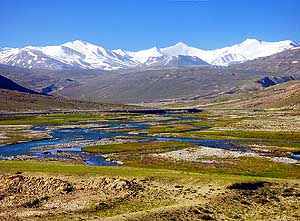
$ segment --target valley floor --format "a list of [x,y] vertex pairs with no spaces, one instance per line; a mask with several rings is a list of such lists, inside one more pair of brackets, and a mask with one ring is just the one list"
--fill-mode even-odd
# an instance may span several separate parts
[[[300,114],[296,110],[288,111],[263,110],[257,111],[212,109],[196,113],[166,114],[113,113],[81,114],[60,114],[36,116],[25,116],[1,117],[0,122],[0,152],[4,160],[0,160],[0,220],[218,220],[300,220],[300,167],[299,163],[300,143]],[[40,146],[38,148],[45,152],[32,158],[29,152],[24,152],[28,157],[6,157],[5,155],[11,146],[5,144],[36,140],[58,136],[56,132],[62,132],[63,139],[67,133],[89,134],[89,139],[70,140],[66,143]],[[123,162],[117,166],[94,166],[83,164],[85,155],[80,154],[104,155],[112,161]],[[80,144],[83,148],[76,158],[64,148],[76,148]],[[41,133],[34,126],[48,128]],[[56,155],[50,151],[57,151],[58,144],[60,148]],[[21,143],[17,148],[23,148]],[[99,133],[104,137],[98,138]]]

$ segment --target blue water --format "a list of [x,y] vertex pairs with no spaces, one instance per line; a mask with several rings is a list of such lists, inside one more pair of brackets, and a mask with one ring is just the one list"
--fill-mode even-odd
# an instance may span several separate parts
[[[37,156],[43,158],[67,158],[57,153],[57,151],[64,152],[70,152],[78,154],[85,159],[85,162],[90,165],[119,165],[115,162],[108,161],[102,156],[83,152],[81,146],[69,148],[59,148],[51,150],[44,151],[32,150],[32,148],[36,148],[44,146],[69,143],[73,141],[88,140],[96,141],[105,138],[113,137],[127,134],[119,133],[99,132],[94,130],[98,128],[90,129],[83,128],[59,129],[49,130],[45,127],[39,126],[30,128],[33,130],[42,131],[46,131],[48,130],[53,138],[51,139],[46,139],[42,140],[25,142],[16,144],[5,145],[0,147],[0,158],[5,159],[13,156],[22,155]],[[134,122],[118,123],[100,123],[98,122],[94,124],[99,124],[100,128],[109,128],[113,129],[118,127],[125,128],[130,128],[145,129],[146,125],[139,123]],[[43,153],[48,152],[48,155]],[[105,125],[110,124],[107,126]]]
[[[56,153],[58,152],[62,152],[66,153],[71,152],[80,156],[86,164],[93,165],[101,165],[103,166],[108,165],[115,166],[119,163],[109,161],[102,156],[88,153],[82,151],[82,147],[80,146],[69,148],[60,148],[44,151],[33,150],[32,148],[35,148],[43,146],[68,143],[74,141],[87,140],[96,141],[105,138],[120,136],[139,136],[142,134],[135,135],[124,133],[120,133],[102,132],[97,131],[96,129],[103,128],[113,129],[120,128],[134,128],[138,130],[143,130],[148,128],[147,122],[95,122],[94,124],[100,126],[97,128],[88,128],[56,129],[50,130],[46,127],[40,126],[32,127],[31,129],[39,131],[49,131],[53,138],[36,141],[31,141],[22,143],[0,146],[0,158],[5,159],[12,156],[23,155],[36,156],[42,158],[66,158],[71,159],[71,157]],[[199,145],[214,148],[219,148],[238,151],[249,151],[248,148],[238,145],[239,140],[205,140],[171,137],[152,136],[145,134],[142,135],[147,139],[137,142],[153,142],[153,138],[160,141],[176,141],[191,142],[199,144]],[[165,115],[164,116],[172,117],[176,119],[187,120],[200,120],[202,119],[183,116]],[[298,158],[300,156],[295,154],[294,158]],[[198,130],[205,129],[200,127],[199,126]],[[46,155],[45,152],[49,152]],[[152,138],[148,140],[147,138]],[[156,122],[162,121],[160,120]]]
[[298,160],[300,160],[300,154],[296,154],[292,153],[290,157],[293,159]]

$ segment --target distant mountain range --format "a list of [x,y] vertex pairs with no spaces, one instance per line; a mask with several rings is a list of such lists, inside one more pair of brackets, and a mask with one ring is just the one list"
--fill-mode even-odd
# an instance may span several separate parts
[[154,48],[134,52],[121,49],[114,50],[110,50],[84,41],[78,40],[70,42],[57,46],[53,46],[37,47],[29,46],[22,48],[0,48],[0,64],[15,66],[32,69],[48,69],[53,70],[76,69],[116,70],[141,67],[164,66],[201,66],[205,65],[226,66],[233,64],[237,64],[258,58],[272,55],[293,48],[299,47],[300,45],[290,40],[275,42],[267,42],[254,39],[248,39],[239,44],[219,49],[211,50],[204,50],[192,47],[180,42],[172,46],[164,48],[152,47]]
[[[240,92],[260,90],[260,89],[288,81],[300,80],[300,46],[280,52],[267,57],[263,57],[242,63],[225,66],[202,65],[198,66],[191,66],[191,60],[187,59],[185,55],[179,55],[179,61],[185,61],[186,66],[178,67],[176,59],[172,60],[173,64],[170,66],[161,66],[163,59],[159,61],[159,57],[153,59],[158,66],[153,65],[148,67],[120,70],[111,72],[102,70],[80,69],[65,69],[61,70],[43,69],[28,69],[0,64],[0,74],[27,88],[41,93],[45,93],[87,101],[92,101],[114,103],[138,103],[145,102],[150,103],[175,102],[186,102],[199,100],[214,97],[225,94],[235,94]],[[194,62],[199,62],[200,58],[194,57]]]
[[161,102],[184,102],[190,100],[199,100],[218,96],[224,94],[231,94],[246,91],[253,91],[284,82],[300,79],[300,47],[295,49],[287,50],[267,57],[259,58],[239,64],[232,65],[225,67],[208,66],[188,67],[167,67],[169,68],[154,67],[147,69],[139,69],[123,71],[115,71],[114,74],[102,74],[81,83],[74,87],[69,87],[62,90],[58,91],[59,95],[85,100],[89,99],[95,101],[123,103],[131,103],[148,102],[152,103]]

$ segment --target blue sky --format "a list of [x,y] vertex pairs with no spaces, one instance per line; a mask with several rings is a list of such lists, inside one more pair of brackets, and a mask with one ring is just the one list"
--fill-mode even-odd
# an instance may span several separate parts
[[213,49],[238,43],[248,38],[256,38],[260,40],[273,41],[290,39],[299,42],[300,38],[300,0],[50,0],[0,0],[0,25],[1,29],[0,40],[0,47],[20,47],[28,45],[56,45],[73,40],[80,39],[112,49],[122,48],[129,50],[139,50],[155,46],[164,47],[182,41],[189,45],[205,49]]

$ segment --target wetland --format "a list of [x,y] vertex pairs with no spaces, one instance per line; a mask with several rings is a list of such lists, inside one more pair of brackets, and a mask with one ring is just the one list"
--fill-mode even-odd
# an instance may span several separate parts
[[[0,120],[0,168],[1,174],[0,195],[0,212],[0,218],[42,220],[46,219],[55,220],[59,219],[70,220],[76,217],[82,220],[226,220],[250,219],[253,215],[257,220],[265,216],[268,210],[268,220],[295,219],[300,218],[299,203],[300,190],[298,184],[300,173],[299,161],[300,145],[299,115],[298,111],[270,110],[249,111],[241,110],[211,109],[202,111],[146,112],[110,112],[88,113],[46,114],[19,116],[2,116]],[[246,186],[257,182],[264,182],[255,189],[232,188],[244,182]],[[40,191],[34,187],[37,183],[46,190]],[[283,205],[287,209],[278,213]],[[59,201],[60,196],[64,196],[64,201]],[[258,205],[261,209],[255,212]]]

